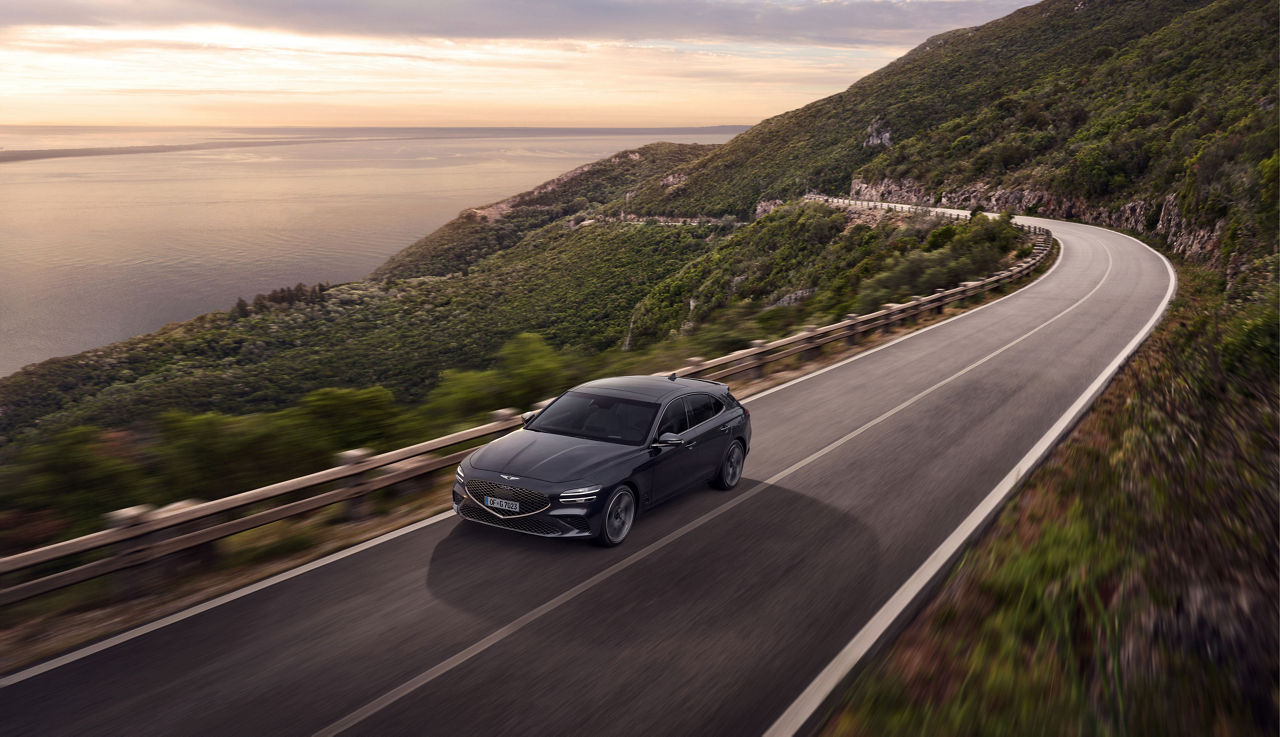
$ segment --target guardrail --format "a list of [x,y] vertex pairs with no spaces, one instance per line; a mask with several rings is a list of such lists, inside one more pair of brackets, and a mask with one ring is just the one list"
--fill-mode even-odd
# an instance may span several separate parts
[[[347,515],[354,519],[365,513],[358,501],[373,492],[458,463],[474,449],[470,447],[443,455],[436,452],[508,432],[522,424],[514,409],[494,411],[490,423],[378,455],[361,448],[339,454],[337,467],[208,502],[178,502],[156,510],[147,505],[118,510],[105,516],[109,529],[0,559],[0,578],[36,570],[38,577],[0,589],[0,607],[118,571],[138,567],[182,551],[195,550],[198,558],[210,559],[208,545],[218,539],[344,501],[349,504]],[[133,593],[143,582],[138,580],[122,582],[123,594]],[[63,569],[49,574],[39,570],[61,562]],[[321,492],[298,499],[301,492],[317,490]]]
[[[338,454],[337,467],[208,502],[186,501],[155,509],[146,504],[106,514],[109,529],[0,559],[0,580],[25,579],[0,589],[0,607],[119,571],[138,573],[120,582],[116,589],[122,597],[138,593],[149,581],[174,571],[170,559],[180,552],[197,562],[208,562],[217,555],[211,547],[218,539],[343,502],[349,519],[365,516],[363,501],[371,493],[456,464],[473,451],[475,442],[502,435],[522,425],[515,408],[492,412],[490,423],[378,455],[362,448]],[[751,347],[714,359],[692,358],[674,372],[677,376],[724,380],[734,377],[759,378],[767,373],[770,365],[798,355],[802,361],[818,357],[825,346],[841,340],[852,346],[864,337],[896,325],[916,322],[921,317],[1024,277],[1043,263],[1052,249],[1052,235],[1046,228],[1018,225],[1034,237],[1032,254],[1013,266],[985,278],[898,304],[887,304],[873,314],[851,315],[826,327],[807,326],[799,333],[773,341],[754,341]],[[929,208],[808,195],[806,199],[823,201],[834,206],[932,212]],[[944,217],[964,218],[947,212]]]

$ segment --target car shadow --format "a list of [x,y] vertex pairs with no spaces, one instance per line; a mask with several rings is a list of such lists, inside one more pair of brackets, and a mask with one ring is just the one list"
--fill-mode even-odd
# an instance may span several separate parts
[[[744,478],[736,491],[726,493],[709,489],[686,494],[642,514],[625,544],[606,550],[581,540],[540,538],[464,521],[436,545],[426,570],[426,585],[434,597],[473,615],[496,622],[506,623],[605,570],[642,552],[646,556],[591,587],[590,597],[617,597],[615,605],[625,611],[686,595],[697,601],[707,601],[719,615],[706,618],[707,627],[714,628],[724,606],[762,606],[778,592],[800,593],[808,587],[819,589],[856,587],[871,590],[879,570],[880,544],[873,532],[854,515],[777,484],[757,489],[760,483]],[[716,517],[651,551],[650,546],[711,513]],[[751,493],[751,497],[726,509],[741,493]],[[689,625],[704,620],[690,614]],[[621,590],[614,580],[629,582]],[[646,595],[636,598],[637,587]]]

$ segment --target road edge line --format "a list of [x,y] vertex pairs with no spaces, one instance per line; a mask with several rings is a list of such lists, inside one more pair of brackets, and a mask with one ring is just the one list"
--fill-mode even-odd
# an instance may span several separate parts
[[869,652],[897,625],[905,624],[903,614],[915,612],[927,592],[968,544],[989,524],[1007,499],[1092,406],[1093,402],[1105,391],[1120,369],[1147,339],[1165,314],[1177,288],[1177,274],[1168,258],[1148,244],[1127,234],[1090,225],[1131,240],[1152,252],[1165,267],[1170,279],[1165,295],[1146,324],[1015,466],[872,617],[764,733],[764,737],[788,737],[816,729],[819,715],[825,716],[824,707]]

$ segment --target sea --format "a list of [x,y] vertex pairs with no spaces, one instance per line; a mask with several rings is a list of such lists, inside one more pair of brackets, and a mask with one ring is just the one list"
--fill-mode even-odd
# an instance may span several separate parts
[[635,129],[523,128],[175,128],[0,126],[0,377],[50,357],[69,355],[155,330],[286,285],[352,281],[364,277],[386,259],[470,207],[481,206],[518,193],[583,164],[651,142],[723,143],[746,127]]

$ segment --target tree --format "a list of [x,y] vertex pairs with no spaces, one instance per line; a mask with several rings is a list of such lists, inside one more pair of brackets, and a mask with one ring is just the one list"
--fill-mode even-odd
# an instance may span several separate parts
[[28,447],[20,456],[17,464],[21,480],[16,493],[6,500],[5,506],[32,509],[52,509],[78,523],[79,531],[97,529],[102,514],[150,500],[150,487],[141,467],[133,461],[112,450],[103,438],[103,431],[97,427],[80,426],[59,433],[50,442]]
[[479,371],[447,370],[442,372],[440,382],[430,394],[421,412],[432,422],[444,424],[488,410],[496,409],[500,399],[500,376],[498,371]]
[[538,334],[521,333],[505,343],[498,353],[498,368],[503,386],[502,398],[507,406],[527,408],[536,402],[554,395],[563,389],[566,378],[563,360]]
[[364,389],[324,388],[304,396],[298,406],[299,411],[319,429],[338,450],[366,447],[379,447],[394,435],[399,412],[395,404],[393,394],[384,387],[377,386]]

